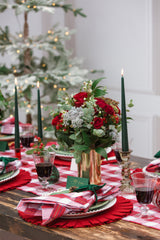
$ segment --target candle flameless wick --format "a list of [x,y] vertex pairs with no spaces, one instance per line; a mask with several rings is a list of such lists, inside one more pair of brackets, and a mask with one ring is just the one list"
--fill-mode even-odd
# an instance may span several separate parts
[[39,84],[40,85],[38,80],[37,83],[37,88],[39,88]]
[[15,78],[15,84],[17,87],[18,81],[17,83],[17,78]]
[[125,75],[124,74],[124,70],[122,68],[121,72],[121,76]]

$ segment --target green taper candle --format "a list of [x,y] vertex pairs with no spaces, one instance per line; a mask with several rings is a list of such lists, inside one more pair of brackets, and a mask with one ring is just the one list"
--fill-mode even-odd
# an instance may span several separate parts
[[20,144],[19,131],[19,120],[18,107],[17,92],[17,78],[15,78],[15,149],[20,148]]
[[126,110],[125,95],[124,77],[123,76],[123,70],[122,68],[121,77],[121,117],[122,117],[121,121],[122,129],[122,150],[123,152],[127,152],[129,150],[128,145],[128,134],[127,125]]
[[39,81],[37,83],[37,94],[38,108],[38,137],[40,137],[42,139],[43,138],[42,127],[41,110],[41,105],[40,96]]

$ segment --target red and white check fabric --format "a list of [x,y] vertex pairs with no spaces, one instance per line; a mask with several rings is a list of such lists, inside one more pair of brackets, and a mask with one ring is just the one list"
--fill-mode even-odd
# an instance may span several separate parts
[[15,118],[13,117],[9,117],[5,119],[1,121],[0,120],[0,125],[10,124],[14,124],[15,122]]
[[[6,173],[9,172],[14,171],[20,168],[21,166],[21,162],[18,160],[16,160],[8,163],[4,172]],[[0,172],[3,170],[4,166],[4,162],[2,161],[0,161]]]
[[[133,210],[131,214],[123,219],[125,221],[137,223],[142,225],[160,230],[160,209],[153,205],[154,204],[149,204],[149,207],[153,216],[155,216],[154,219],[150,220],[145,219],[137,218],[136,214],[140,212],[140,206],[136,199],[136,198],[135,194],[122,194],[123,197],[130,200],[133,204]],[[35,187],[40,186],[37,176],[32,156],[27,155],[23,152],[20,154],[22,155],[22,159],[21,161],[22,165],[19,169],[23,169],[31,174],[32,179],[31,182],[23,186],[17,188],[20,190],[28,192],[31,192],[38,195],[38,194]],[[102,184],[105,183],[110,186],[114,186],[118,187],[122,184],[120,183],[121,177],[121,170],[119,166],[117,165],[107,163],[107,164],[101,166],[101,174]],[[73,171],[70,171],[69,167],[57,167],[59,171],[60,175],[60,177],[59,181],[55,184],[51,185],[53,187],[53,191],[62,190],[66,189],[66,184],[67,176],[69,175],[73,176],[77,176],[77,172]],[[11,151],[2,152],[0,153],[2,156],[6,156],[15,157],[14,150],[9,150]]]
[[[42,196],[33,198],[23,199],[20,202],[17,207],[17,210],[24,213],[29,217],[36,216],[40,216],[42,219],[42,225],[45,225],[51,222],[56,219],[61,217],[69,213],[85,212],[88,211],[89,207],[95,202],[95,196],[93,192],[89,191],[85,191],[83,192],[76,192],[46,196]],[[100,189],[97,193],[98,200],[102,200],[104,201],[111,197],[112,194],[112,198],[116,195],[117,195],[119,190],[115,187],[113,190],[111,186],[106,186],[102,188],[104,189]]]

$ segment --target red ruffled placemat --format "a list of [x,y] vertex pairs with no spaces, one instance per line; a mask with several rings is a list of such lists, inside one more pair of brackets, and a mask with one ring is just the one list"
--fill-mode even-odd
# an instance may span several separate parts
[[31,178],[30,173],[24,170],[20,170],[20,173],[14,178],[6,182],[0,184],[0,192],[4,192],[9,190],[14,189],[18,187],[22,186],[30,182],[31,180]]
[[56,157],[54,161],[54,165],[57,166],[66,166],[70,167],[71,163],[71,161],[63,160],[59,159]]
[[[117,196],[117,201],[115,205],[109,209],[105,210],[107,211],[102,212],[90,217],[85,218],[73,219],[58,219],[54,221],[54,222],[47,225],[48,227],[53,228],[59,227],[66,228],[73,227],[71,228],[86,227],[91,227],[101,225],[107,223],[109,223],[122,219],[122,218],[127,216],[132,212],[133,208],[133,204],[128,200],[120,196],[118,198]],[[19,215],[26,221],[36,225],[41,225],[42,220],[41,217],[38,217],[34,216],[33,218],[29,217],[25,214],[19,211]]]

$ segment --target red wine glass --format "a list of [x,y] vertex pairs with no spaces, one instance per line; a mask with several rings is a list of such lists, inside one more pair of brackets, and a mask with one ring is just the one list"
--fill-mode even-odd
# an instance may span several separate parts
[[122,160],[120,154],[121,146],[119,142],[117,142],[112,146],[112,150],[113,150],[116,157],[117,162],[119,166],[118,170],[115,172],[116,174],[121,172],[122,168]]
[[43,194],[43,193],[53,191],[52,187],[49,185],[48,181],[52,173],[53,166],[55,155],[54,153],[50,154],[47,150],[43,150],[38,154],[33,154],[34,163],[35,163],[36,170],[40,184],[41,184],[41,186],[37,188],[37,191]]
[[34,137],[35,133],[34,132],[35,130],[33,126],[31,125],[25,124],[27,125],[22,126],[21,128],[20,135],[20,139],[23,146],[24,147],[28,148],[30,147],[30,143],[33,143],[34,141]]
[[148,203],[149,205],[152,201],[154,193],[155,187],[157,180],[157,178],[153,176],[150,176],[142,172],[138,172],[133,174],[132,175],[133,184],[135,188],[136,197],[138,202],[141,206],[141,210],[140,214],[135,215],[138,217],[145,218],[152,218],[151,213],[150,215],[149,210]]

